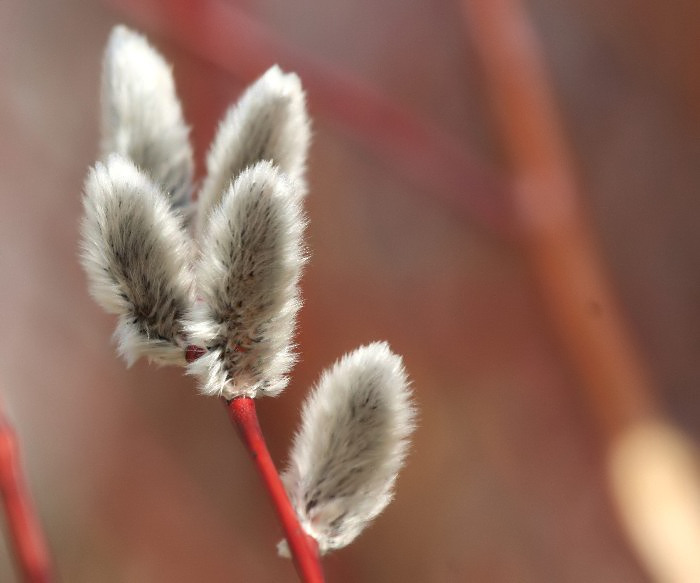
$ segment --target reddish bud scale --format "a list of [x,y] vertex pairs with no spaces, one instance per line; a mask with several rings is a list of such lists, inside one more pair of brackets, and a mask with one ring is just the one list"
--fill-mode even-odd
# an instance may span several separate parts
[[187,362],[189,363],[193,362],[202,356],[206,353],[205,349],[198,346],[192,345],[187,345],[185,352],[185,357]]

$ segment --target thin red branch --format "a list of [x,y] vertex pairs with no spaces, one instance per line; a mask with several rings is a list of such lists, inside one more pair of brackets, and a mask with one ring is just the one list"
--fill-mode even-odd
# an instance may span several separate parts
[[419,185],[423,191],[458,211],[481,226],[502,236],[512,236],[512,229],[507,188],[467,146],[435,125],[420,118],[364,81],[283,41],[270,30],[235,5],[219,0],[181,0],[169,2],[158,0],[107,0],[138,23],[167,37],[193,54],[246,82],[250,82],[272,64],[277,63],[300,74],[309,96],[312,111],[316,111],[376,151],[383,159],[393,164],[403,176]]
[[[244,444],[250,454],[264,484],[281,524],[298,574],[305,583],[323,583],[324,577],[317,542],[303,530],[270,455],[258,421],[254,399],[242,397],[230,401],[222,400],[227,408],[229,417],[238,430]],[[205,350],[197,346],[191,345],[187,347],[185,355],[188,362],[192,362],[204,354]]]
[[227,403],[229,417],[239,431],[242,439],[253,460],[271,499],[284,531],[298,574],[305,583],[323,583],[324,577],[316,541],[305,532],[299,523],[297,515],[290,502],[285,489],[268,451],[265,440],[258,422],[254,398],[240,397]]
[[10,542],[13,549],[18,568],[25,583],[47,583],[52,581],[51,566],[43,532],[32,505],[30,496],[22,473],[16,435],[0,407],[0,491],[8,527]]

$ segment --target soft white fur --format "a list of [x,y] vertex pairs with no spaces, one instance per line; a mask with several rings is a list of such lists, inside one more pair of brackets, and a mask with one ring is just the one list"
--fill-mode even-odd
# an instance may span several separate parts
[[129,158],[152,178],[169,195],[172,206],[185,206],[190,202],[193,170],[192,152],[188,137],[189,130],[184,121],[180,104],[176,94],[171,69],[158,52],[152,48],[145,38],[123,26],[113,28],[104,56],[102,80],[102,155],[104,160],[109,154],[117,153]]
[[187,328],[191,342],[207,348],[208,352],[189,366],[188,371],[201,379],[201,392],[226,397],[276,395],[287,385],[286,374],[294,363],[292,339],[296,314],[300,306],[298,282],[305,258],[302,247],[302,238],[305,222],[301,207],[301,197],[289,180],[269,162],[259,162],[241,173],[209,215],[196,272],[199,300],[190,314]]
[[358,349],[344,357],[322,375],[319,383],[304,404],[301,427],[295,438],[288,468],[282,477],[305,530],[318,541],[321,552],[343,547],[351,542],[363,529],[391,500],[396,476],[403,464],[408,445],[408,439],[414,428],[414,409],[405,371],[400,357],[392,353],[386,343],[378,342]]
[[[218,395],[277,395],[286,385],[286,374],[294,362],[292,335],[300,301],[297,283],[304,260],[301,241],[304,225],[301,202],[306,190],[304,175],[310,132],[304,94],[298,77],[273,66],[244,93],[236,106],[229,108],[207,158],[208,175],[202,187],[198,227],[201,253],[196,270],[198,302],[192,307],[193,277],[189,270],[191,244],[182,231],[183,215],[169,213],[168,204],[188,214],[193,172],[192,151],[169,65],[142,35],[118,25],[112,32],[104,55],[102,86],[102,163],[87,176],[83,233],[83,263],[88,273],[91,291],[101,305],[120,316],[116,334],[120,351],[130,363],[143,353],[160,362],[183,362],[183,347],[190,342],[205,346],[209,351],[188,369],[202,379],[202,391]],[[190,319],[187,332],[182,327],[185,314]]]
[[243,93],[237,104],[230,107],[221,123],[207,158],[208,174],[199,193],[197,231],[201,233],[209,215],[219,202],[233,180],[246,168],[260,161],[268,160],[280,168],[295,185],[296,191],[301,194],[307,191],[304,176],[306,159],[310,138],[310,130],[304,95],[299,78],[295,74],[285,73],[277,66],[273,66]]
[[184,340],[181,319],[191,304],[192,280],[188,267],[191,243],[187,239],[179,217],[173,213],[166,195],[141,171],[129,160],[114,153],[105,163],[97,163],[87,176],[83,201],[85,214],[82,224],[82,262],[87,274],[91,294],[104,309],[120,316],[115,334],[120,352],[130,364],[142,355],[161,363],[183,363]]

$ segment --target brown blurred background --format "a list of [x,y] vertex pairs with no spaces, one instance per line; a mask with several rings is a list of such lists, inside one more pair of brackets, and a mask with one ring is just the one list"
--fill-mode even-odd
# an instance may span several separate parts
[[[324,366],[359,344],[384,338],[405,358],[421,413],[411,457],[399,480],[396,500],[354,544],[324,560],[329,582],[640,582],[648,580],[619,527],[604,481],[600,439],[574,375],[552,337],[519,250],[415,180],[329,116],[317,112],[311,95],[315,134],[310,160],[309,241],[312,259],[303,279],[304,301],[298,337],[301,355],[290,388],[278,399],[260,402],[259,413],[274,459],[283,465],[301,400]],[[282,534],[256,476],[219,403],[195,394],[193,381],[179,371],[138,364],[127,371],[109,339],[115,324],[89,297],[77,258],[82,180],[97,151],[100,59],[111,26],[122,21],[143,30],[172,63],[200,162],[218,119],[248,80],[223,73],[162,33],[112,6],[88,0],[4,0],[0,8],[0,392],[20,438],[28,478],[63,582],[295,581],[292,564],[276,557],[274,546]],[[544,46],[587,205],[628,323],[652,372],[660,398],[679,426],[700,440],[700,228],[700,4],[692,1],[538,0],[527,4]],[[474,53],[457,1],[393,0],[347,2],[250,0],[236,3],[286,43],[364,81],[475,150],[495,168],[503,157]],[[16,582],[5,537],[0,542],[0,581]]]

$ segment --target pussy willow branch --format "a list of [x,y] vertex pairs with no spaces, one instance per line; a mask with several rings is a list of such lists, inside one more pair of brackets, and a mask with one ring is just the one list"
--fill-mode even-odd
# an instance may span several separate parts
[[[251,457],[269,495],[282,526],[297,571],[303,583],[324,583],[324,577],[317,542],[306,533],[301,526],[270,455],[258,421],[254,398],[240,397],[230,401],[222,400],[226,407],[231,421],[237,428],[243,442]],[[186,352],[187,361],[191,362],[202,355],[203,351],[191,345]]]
[[[108,0],[145,25],[162,33],[194,54],[247,82],[274,61],[290,63],[305,79],[313,105],[401,168],[403,174],[431,187],[427,191],[501,236],[519,235],[553,329],[577,373],[609,447],[632,428],[656,420],[670,427],[657,403],[650,376],[621,315],[581,202],[572,162],[558,117],[536,34],[519,2],[504,0],[461,0],[478,54],[482,61],[486,82],[510,158],[514,180],[510,188],[475,163],[475,159],[463,145],[398,107],[364,84],[280,42],[270,31],[235,7],[218,0],[182,0],[174,4],[151,0]],[[650,531],[660,532],[655,543],[661,562],[678,572],[671,538],[656,527],[664,509],[658,509],[649,516]],[[698,474],[678,463],[667,474],[676,491],[691,483],[694,498]],[[668,515],[692,515],[685,500]],[[645,483],[650,465],[646,456],[637,476]],[[638,508],[658,508],[659,498],[653,496]],[[686,453],[692,453],[687,440],[676,439],[676,445]],[[655,461],[661,462],[670,456],[659,455]]]
[[9,538],[22,579],[26,583],[47,583],[53,580],[52,570],[43,532],[33,507],[30,495],[25,483],[20,462],[16,435],[5,415],[0,402],[0,491],[8,529]]
[[106,0],[146,27],[164,35],[191,53],[243,81],[249,82],[274,63],[295,71],[303,80],[311,108],[377,152],[383,160],[390,161],[405,176],[420,186],[425,193],[439,200],[487,231],[509,239],[513,234],[506,186],[467,146],[435,125],[417,116],[365,82],[320,59],[284,42],[262,24],[231,3],[220,0],[180,0],[176,2],[164,2],[160,0]]

